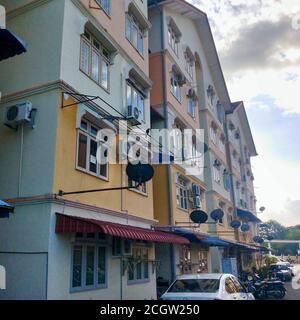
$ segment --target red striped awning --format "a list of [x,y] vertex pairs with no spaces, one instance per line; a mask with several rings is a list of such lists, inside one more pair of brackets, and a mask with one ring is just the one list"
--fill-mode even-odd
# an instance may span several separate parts
[[98,220],[79,217],[70,216],[56,213],[56,233],[102,233],[117,237],[125,238],[128,239],[141,240],[153,242],[167,243],[182,244],[188,244],[189,240],[183,237],[170,233],[161,231],[157,231],[126,225],[119,224]]

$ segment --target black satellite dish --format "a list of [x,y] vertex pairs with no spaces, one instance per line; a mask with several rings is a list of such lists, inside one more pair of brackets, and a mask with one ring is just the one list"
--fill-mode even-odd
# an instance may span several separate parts
[[265,238],[269,241],[275,240],[274,239],[274,237],[270,235]]
[[240,228],[241,224],[241,222],[237,220],[233,220],[230,225],[232,228],[236,229]]
[[216,221],[216,222],[220,220],[224,217],[224,213],[222,209],[216,209],[212,211],[211,214],[211,218]]
[[262,244],[264,241],[264,239],[258,236],[255,236],[253,239],[254,242],[257,243]]
[[241,227],[241,231],[243,232],[247,232],[251,229],[250,228],[249,224],[243,224]]
[[196,210],[192,212],[191,211],[190,218],[194,223],[195,223],[199,224],[204,223],[208,220],[208,216],[204,211],[200,210]]
[[129,163],[127,166],[126,171],[126,172],[130,180],[134,181],[138,183],[144,183],[149,181],[153,178],[154,174],[154,170],[152,166],[148,164],[143,164],[139,162],[140,163],[134,164]]

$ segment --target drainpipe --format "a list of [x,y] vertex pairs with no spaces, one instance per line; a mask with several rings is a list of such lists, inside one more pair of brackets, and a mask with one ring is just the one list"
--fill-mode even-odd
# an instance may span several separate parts
[[[162,71],[163,101],[164,123],[164,128],[168,129],[168,122],[169,118],[168,113],[167,90],[166,83],[166,66],[164,53],[165,49],[164,28],[165,15],[163,11],[158,4],[157,0],[155,0],[155,4],[160,13],[160,23],[161,31],[160,29],[161,43],[161,51],[162,67]],[[173,220],[173,210],[171,190],[171,171],[170,164],[167,164],[166,167],[167,172],[168,196],[168,224],[172,226]],[[174,281],[176,276],[176,270],[175,249],[173,244],[170,244],[170,248],[171,276],[171,280]]]

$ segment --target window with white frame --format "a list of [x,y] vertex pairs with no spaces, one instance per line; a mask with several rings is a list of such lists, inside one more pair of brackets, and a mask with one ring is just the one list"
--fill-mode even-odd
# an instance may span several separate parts
[[133,250],[133,257],[128,262],[128,282],[150,281],[149,280],[149,248],[145,247],[134,247]]
[[[77,156],[77,168],[90,174],[97,176],[101,178],[108,179],[108,155],[109,151],[108,148],[103,145],[103,141],[108,137],[98,135],[100,128],[99,128],[87,120],[82,118],[80,128],[78,131]],[[97,152],[100,147],[103,150],[99,150],[103,156],[103,161],[100,163],[98,163]]]
[[177,181],[176,188],[176,194],[177,206],[182,209],[184,210],[188,210],[188,184],[186,180],[179,177]]
[[139,25],[135,18],[131,15],[130,14],[126,14],[126,37],[130,42],[137,50],[141,55],[144,55],[144,33],[142,29]]
[[99,85],[105,89],[109,91],[110,79],[110,60],[109,62],[110,54],[105,48],[92,34],[87,31],[86,30],[83,36],[82,34],[81,41],[80,68],[82,72],[83,72]]
[[177,79],[177,76],[173,73],[172,73],[170,78],[171,92],[174,95],[178,101],[181,101],[181,88]]
[[141,119],[145,120],[145,99],[142,93],[129,83],[127,82],[126,92],[127,98],[127,102],[128,114],[133,114],[134,109],[136,108],[138,109],[141,116]]
[[193,79],[193,73],[194,61],[189,57],[190,56],[186,54],[186,70],[190,77]]
[[221,135],[219,141],[219,146],[220,150],[224,155],[225,153],[225,136],[223,135]]
[[220,167],[219,166],[215,166],[214,164],[213,169],[213,178],[215,182],[220,183],[221,181]]
[[103,245],[91,242],[89,243],[74,243],[72,247],[72,277],[71,290],[82,290],[106,287],[107,281],[107,258],[106,247]]
[[196,104],[196,102],[192,97],[188,97],[188,112],[191,117],[195,118]]
[[215,144],[217,143],[217,129],[215,127],[211,126],[210,129],[210,137],[211,141]]
[[169,25],[168,32],[168,43],[174,52],[178,57],[179,54],[179,38],[171,27]]
[[95,0],[96,2],[102,9],[107,15],[110,15],[110,0]]

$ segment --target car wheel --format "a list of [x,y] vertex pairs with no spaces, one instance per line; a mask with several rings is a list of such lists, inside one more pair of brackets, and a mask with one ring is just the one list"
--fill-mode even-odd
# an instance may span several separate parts
[[279,292],[275,294],[275,297],[279,299],[280,299],[284,298],[286,293],[285,294],[285,290],[279,290],[281,291],[277,291]]

